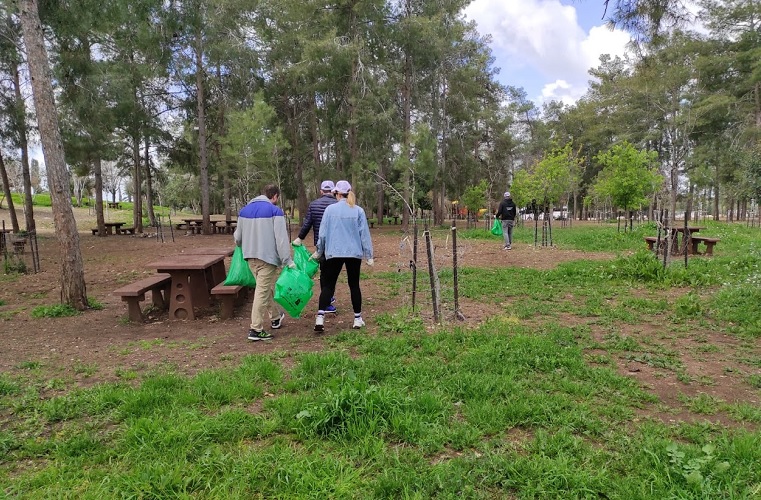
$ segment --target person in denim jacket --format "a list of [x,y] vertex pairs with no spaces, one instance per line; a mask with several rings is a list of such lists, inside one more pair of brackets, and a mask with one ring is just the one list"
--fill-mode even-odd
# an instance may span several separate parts
[[349,285],[354,316],[353,328],[358,329],[365,325],[362,315],[362,298],[360,286],[360,272],[362,260],[366,259],[368,265],[373,266],[373,249],[366,215],[363,209],[356,205],[356,198],[349,182],[344,179],[336,183],[334,192],[338,201],[325,209],[320,226],[316,250],[312,256],[313,259],[325,258],[320,275],[320,294],[314,330],[318,332],[324,331],[325,312],[334,294],[337,280],[342,268],[346,267],[348,285]]

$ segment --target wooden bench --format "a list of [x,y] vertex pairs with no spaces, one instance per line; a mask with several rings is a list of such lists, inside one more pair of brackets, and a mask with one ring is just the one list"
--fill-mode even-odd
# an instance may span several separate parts
[[123,227],[118,230],[118,234],[130,234],[134,235],[135,233],[135,228],[133,227]]
[[211,295],[217,297],[220,302],[220,318],[223,320],[228,319],[233,317],[235,307],[241,305],[245,302],[247,292],[245,287],[238,285],[224,285],[224,283],[220,283],[211,289]]
[[152,301],[153,305],[162,310],[168,307],[169,290],[171,285],[171,275],[164,273],[157,273],[156,275],[150,276],[124,286],[114,291],[113,294],[121,297],[123,302],[127,302],[129,320],[136,322],[144,322],[144,317],[139,303],[145,299],[145,292],[151,291]]
[[91,231],[93,235],[97,235],[98,233],[98,228],[92,228]]
[[721,240],[718,238],[714,238],[698,236],[692,236],[691,240],[692,242],[692,254],[696,255],[699,254],[698,247],[701,242],[705,243],[706,247],[705,255],[709,256],[713,256],[713,247]]

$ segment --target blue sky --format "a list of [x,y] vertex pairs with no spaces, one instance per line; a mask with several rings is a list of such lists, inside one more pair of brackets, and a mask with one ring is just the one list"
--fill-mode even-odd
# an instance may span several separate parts
[[479,33],[491,35],[491,46],[495,59],[495,66],[501,69],[497,79],[504,84],[525,88],[529,98],[540,104],[553,99],[573,104],[588,89],[588,69],[599,66],[599,58],[601,54],[624,55],[629,36],[626,32],[608,29],[603,20],[604,0],[474,0],[464,11],[466,18],[477,22]]

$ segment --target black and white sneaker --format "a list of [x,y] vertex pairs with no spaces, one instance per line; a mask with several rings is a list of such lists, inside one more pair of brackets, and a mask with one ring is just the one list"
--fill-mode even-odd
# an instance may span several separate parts
[[285,312],[281,312],[278,318],[274,320],[271,321],[271,328],[274,329],[280,329],[282,325],[282,322],[285,316]]
[[322,314],[318,314],[315,321],[314,330],[316,332],[323,332],[324,330],[324,315]]

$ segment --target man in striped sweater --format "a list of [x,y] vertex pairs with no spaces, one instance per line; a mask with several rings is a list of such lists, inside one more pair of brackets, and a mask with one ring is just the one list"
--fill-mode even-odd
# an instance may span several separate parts
[[[321,196],[310,203],[307,210],[303,225],[298,234],[298,237],[293,241],[293,245],[298,246],[303,244],[302,240],[305,238],[311,229],[313,230],[314,243],[316,248],[318,239],[320,226],[325,209],[337,201],[333,193],[335,187],[333,181],[326,180],[321,183]],[[333,297],[330,304],[325,311],[327,313],[336,313],[335,301],[335,297]],[[322,287],[322,269],[325,259],[320,259],[319,263],[321,271],[320,278]]]

